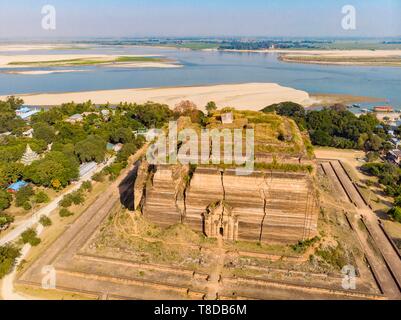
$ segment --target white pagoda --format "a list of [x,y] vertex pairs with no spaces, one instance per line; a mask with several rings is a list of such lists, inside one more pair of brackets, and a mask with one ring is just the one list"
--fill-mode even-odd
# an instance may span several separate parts
[[29,144],[27,144],[26,150],[21,159],[21,163],[22,163],[26,166],[31,164],[34,161],[39,159],[39,155],[30,148]]

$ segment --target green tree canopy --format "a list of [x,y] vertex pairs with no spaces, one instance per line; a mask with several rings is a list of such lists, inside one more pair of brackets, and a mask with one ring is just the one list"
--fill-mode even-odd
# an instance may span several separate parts
[[16,260],[20,255],[20,250],[15,247],[11,245],[6,245],[4,246],[0,246],[0,279],[2,278],[11,271],[15,264]]
[[33,135],[34,138],[44,140],[48,144],[52,143],[54,141],[56,136],[55,129],[51,126],[45,122],[39,122],[33,125],[34,132]]
[[75,152],[81,162],[87,162],[92,161],[101,162],[104,160],[106,151],[106,141],[100,137],[95,135],[91,135],[84,140],[77,143],[75,147]]
[[0,189],[0,212],[10,207],[11,201],[12,201],[12,197],[6,190]]
[[50,151],[43,159],[33,162],[30,166],[26,167],[24,174],[25,178],[31,180],[33,183],[47,187],[55,187],[54,182],[58,181],[62,187],[66,187],[71,181],[79,177],[79,164],[75,157],[70,156],[58,151]]

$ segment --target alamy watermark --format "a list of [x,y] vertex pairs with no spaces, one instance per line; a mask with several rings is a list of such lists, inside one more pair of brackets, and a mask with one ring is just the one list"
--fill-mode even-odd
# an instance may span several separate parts
[[351,30],[356,30],[356,8],[352,5],[346,5],[342,7],[342,13],[344,16],[341,22],[341,25],[343,29],[348,31]]
[[[147,140],[152,142],[147,151],[146,157],[148,162],[155,165],[162,164],[175,164],[179,163],[184,165],[191,164],[197,165],[200,164],[206,165],[211,164],[217,165],[222,164],[236,166],[236,175],[247,175],[253,172],[254,168],[254,129],[202,129],[199,133],[193,129],[188,128],[178,131],[176,121],[169,121],[168,134],[160,129],[153,129],[153,135],[147,136]],[[220,141],[223,140],[223,145]]]
[[43,6],[41,10],[41,14],[43,15],[41,22],[42,29],[49,31],[56,30],[56,10],[54,6],[48,4]]
[[341,272],[343,275],[342,284],[342,288],[345,290],[355,290],[356,288],[356,274],[355,267],[351,265],[346,265],[342,268]]
[[41,271],[42,275],[43,275],[41,284],[43,289],[49,290],[50,289],[56,289],[56,272],[55,268],[51,265],[46,265],[45,267],[44,265]]

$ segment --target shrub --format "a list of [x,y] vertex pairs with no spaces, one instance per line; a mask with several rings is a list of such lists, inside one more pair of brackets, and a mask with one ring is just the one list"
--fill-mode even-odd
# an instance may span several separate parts
[[43,214],[40,218],[39,222],[43,225],[42,226],[46,227],[51,226],[52,222],[50,218],[44,215]]
[[35,195],[35,199],[36,203],[46,203],[50,201],[48,200],[50,200],[48,196],[45,192],[41,191],[39,192]]
[[73,215],[73,213],[67,209],[63,208],[61,210],[60,208],[59,215],[61,217],[68,217]]
[[22,207],[23,207],[23,209],[27,211],[32,209],[32,205],[28,202],[25,202]]
[[67,208],[69,207],[73,204],[78,205],[83,203],[85,199],[82,191],[80,190],[78,190],[66,195],[65,195],[61,201],[60,200],[59,205],[65,208]]
[[88,190],[86,191],[90,192],[92,191],[92,183],[89,181],[84,181],[82,184],[81,188],[84,190]]
[[400,207],[401,207],[401,196],[399,196],[395,199],[394,204],[395,206]]
[[14,217],[4,213],[0,213],[0,229],[8,225],[14,221]]
[[94,181],[99,182],[103,182],[104,180],[105,175],[104,172],[97,172],[99,173],[95,173],[92,178]]
[[310,239],[302,240],[304,241],[299,241],[297,244],[291,245],[292,250],[296,252],[297,253],[303,253],[311,246],[315,243],[321,239],[317,236],[315,237]]
[[16,192],[15,200],[16,202],[16,206],[19,207],[23,207],[25,203],[27,203],[34,194],[34,192],[32,186],[28,185]]
[[396,206],[394,207],[393,208],[389,210],[388,214],[395,220],[396,220],[396,221],[401,223],[401,207]]
[[65,195],[61,201],[59,203],[60,206],[66,208],[71,206],[72,204],[72,200],[70,196],[71,195]]
[[339,244],[334,249],[333,247],[325,249],[320,248],[316,251],[316,255],[323,259],[324,261],[338,270],[342,270],[343,266],[347,264],[347,261],[344,254],[344,250],[342,246]]
[[15,264],[16,260],[20,255],[20,250],[15,247],[11,245],[6,245],[4,246],[0,246],[0,279],[2,278],[11,271]]
[[41,242],[40,238],[37,237],[37,235],[36,231],[32,228],[30,228],[23,232],[21,235],[22,242],[25,244],[28,243],[32,246],[36,246]]
[[82,204],[85,200],[85,198],[83,192],[80,190],[76,190],[78,191],[75,191],[70,194],[72,202],[76,205]]

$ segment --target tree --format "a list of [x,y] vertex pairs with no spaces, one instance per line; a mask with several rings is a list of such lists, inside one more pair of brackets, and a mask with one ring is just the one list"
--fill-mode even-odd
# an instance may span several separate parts
[[209,101],[211,102],[208,102],[205,108],[208,113],[209,116],[218,109],[217,108],[217,107],[215,102],[213,101]]
[[12,96],[8,97],[6,101],[0,101],[0,133],[11,131],[15,130],[17,128],[25,125],[25,122],[21,119],[16,119],[16,113],[15,111],[23,105],[23,100]]
[[84,190],[88,190],[86,191],[91,192],[93,187],[91,181],[84,181],[82,184],[81,188]]
[[81,162],[95,161],[99,163],[104,161],[106,150],[106,141],[100,137],[95,135],[91,135],[84,140],[77,143],[75,147],[75,152]]
[[39,223],[43,224],[42,225],[42,226],[47,227],[52,225],[52,222],[50,218],[45,215],[42,215],[40,218]]
[[88,134],[87,134],[82,126],[78,124],[72,124],[70,123],[62,122],[57,125],[58,133],[56,141],[65,144],[71,143],[74,144],[85,139],[86,138]]
[[33,228],[29,228],[21,234],[21,238],[23,243],[25,244],[29,243],[32,246],[37,246],[41,241],[41,239],[37,237],[37,233]]
[[118,128],[118,129],[114,131],[111,135],[111,141],[114,143],[121,143],[125,144],[126,143],[131,142],[134,140],[134,136],[132,132],[133,131],[128,128]]
[[[29,205],[30,198],[34,195],[34,191],[32,186],[30,185],[26,185],[28,186],[23,187],[16,192],[15,199],[15,203],[17,207],[21,207],[28,208],[28,206],[25,204],[28,203]],[[29,210],[31,208],[27,209]]]
[[0,189],[0,211],[2,211],[10,207],[11,202],[12,200],[12,196],[7,191]]
[[192,122],[202,124],[205,116],[204,115],[202,111],[198,110],[196,105],[192,102],[188,100],[184,101],[182,101],[176,105],[176,106],[173,112],[174,112],[174,116],[176,119],[182,116],[190,117]]
[[0,213],[0,230],[5,227],[6,227],[13,222],[14,222],[14,217],[4,213]]
[[80,190],[78,190],[66,195],[65,195],[61,201],[60,200],[59,205],[65,208],[69,207],[73,204],[77,205],[82,204],[85,200],[85,198],[82,191]]
[[34,124],[33,128],[34,130],[33,137],[44,140],[48,144],[52,143],[55,139],[56,135],[54,128],[48,124],[44,122],[39,122],[35,124]]
[[73,213],[65,208],[61,208],[63,209],[60,209],[59,214],[60,217],[68,217],[73,215]]
[[34,114],[31,118],[31,122],[35,124],[40,122],[42,123],[44,122],[50,125],[55,125],[55,124],[63,119],[63,115],[59,108],[52,108],[48,110],[42,110],[41,112]]
[[148,128],[160,128],[171,118],[172,114],[170,108],[166,105],[150,102],[140,105],[129,105],[131,104],[120,105],[118,109],[119,110],[127,112],[127,116],[129,116],[133,119],[138,121]]
[[24,165],[20,163],[15,162],[11,162],[11,163],[4,164],[0,164],[0,185],[8,185],[17,181],[22,177],[23,173]]
[[50,201],[49,196],[43,191],[39,191],[35,196],[35,202],[38,203],[46,203]]
[[374,134],[372,134],[368,137],[370,138],[365,142],[365,148],[366,150],[379,151],[381,148],[383,144],[383,139],[381,139],[378,135]]
[[0,246],[0,279],[2,278],[10,272],[13,268],[15,264],[16,260],[20,255],[20,250],[15,247],[16,246],[10,245],[6,245],[4,246]]
[[327,146],[331,145],[332,139],[332,138],[328,132],[321,130],[316,130],[311,134],[311,138],[312,142],[314,145]]
[[[57,151],[50,151],[43,159],[33,162],[30,166],[26,167],[24,174],[24,178],[31,180],[33,183],[47,187],[54,187],[59,184],[61,187],[65,187],[73,180],[79,178],[79,165],[75,157],[65,155],[64,153]],[[57,180],[57,184],[54,182]]]

